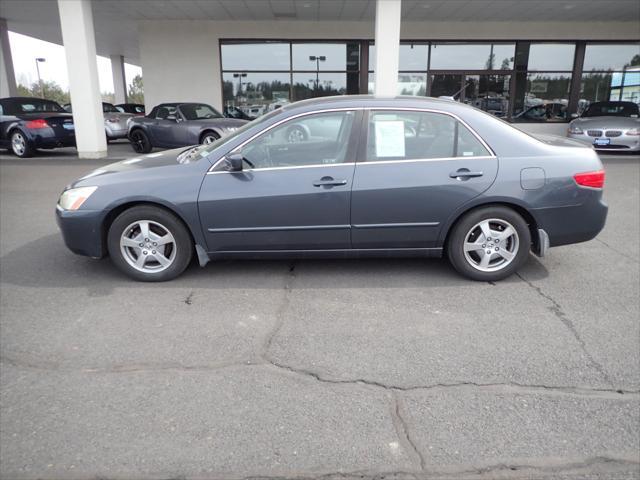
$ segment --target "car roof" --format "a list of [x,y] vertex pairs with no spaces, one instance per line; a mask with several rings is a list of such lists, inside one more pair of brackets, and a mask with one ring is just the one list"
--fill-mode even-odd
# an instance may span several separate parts
[[329,104],[339,105],[343,107],[358,107],[395,105],[402,106],[416,105],[422,108],[427,108],[431,106],[435,108],[446,105],[459,104],[459,102],[447,99],[441,99],[432,97],[414,96],[397,96],[391,97],[387,96],[365,95],[341,95],[337,96],[321,97],[303,100],[287,104],[281,110],[291,110],[303,107],[308,107],[325,106]]

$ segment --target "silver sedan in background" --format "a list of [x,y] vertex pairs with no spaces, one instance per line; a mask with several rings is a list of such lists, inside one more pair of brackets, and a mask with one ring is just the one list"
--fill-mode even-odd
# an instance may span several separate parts
[[569,125],[568,137],[590,144],[597,150],[630,151],[640,151],[640,112],[637,103],[622,101],[593,102],[579,118],[574,119]]

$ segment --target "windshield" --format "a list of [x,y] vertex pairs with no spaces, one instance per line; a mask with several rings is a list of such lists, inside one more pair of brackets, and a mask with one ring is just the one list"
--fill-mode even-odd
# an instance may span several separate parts
[[232,140],[239,135],[243,133],[249,129],[261,124],[265,123],[273,117],[281,113],[281,110],[276,110],[252,121],[248,122],[241,127],[234,131],[230,134],[210,144],[207,144],[202,147],[206,147],[201,150],[203,156],[205,156],[212,151],[217,148]]
[[18,111],[24,113],[31,113],[54,112],[58,112],[67,113],[60,105],[55,102],[46,100],[34,99],[21,101],[16,104]]
[[120,111],[112,104],[103,102],[102,105],[104,114],[105,113],[110,113],[114,112],[117,113]]
[[218,118],[223,118],[222,114],[210,106],[205,104],[183,104],[179,106],[180,111],[186,120],[198,120]]
[[611,116],[626,117],[633,117],[637,118],[640,112],[638,105],[632,102],[597,102],[590,105],[581,117]]

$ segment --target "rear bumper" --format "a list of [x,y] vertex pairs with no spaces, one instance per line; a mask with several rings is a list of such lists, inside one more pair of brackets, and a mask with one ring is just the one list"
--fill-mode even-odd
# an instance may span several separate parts
[[105,131],[108,138],[111,139],[127,138],[128,132],[128,128],[127,130],[126,126],[123,128],[115,128],[108,125],[105,125]]
[[535,209],[531,210],[538,222],[538,228],[543,229],[548,236],[549,244],[552,247],[588,241],[596,237],[604,227],[608,211],[608,206],[602,199],[601,194],[595,195],[582,205]]
[[47,134],[43,132],[29,135],[32,145],[36,148],[49,149],[65,147],[75,147],[76,145],[75,134],[60,135],[56,135],[52,133]]
[[56,220],[61,232],[66,246],[74,253],[95,258],[100,258],[105,255],[101,227],[103,216],[103,212],[99,211],[85,211],[81,210],[73,211],[67,211],[57,207],[56,210]]

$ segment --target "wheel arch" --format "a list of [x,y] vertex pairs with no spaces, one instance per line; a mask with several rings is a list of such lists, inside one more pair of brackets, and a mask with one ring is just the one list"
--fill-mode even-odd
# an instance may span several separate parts
[[201,144],[204,137],[207,133],[211,133],[216,134],[219,140],[222,136],[222,135],[220,131],[213,127],[204,127],[200,133],[198,139],[198,143]]
[[113,206],[104,217],[101,223],[101,242],[102,252],[108,252],[107,245],[107,238],[110,227],[116,218],[125,211],[131,208],[139,206],[149,206],[161,209],[176,216],[186,229],[193,243],[194,249],[197,244],[196,237],[189,224],[181,214],[176,209],[171,206],[159,201],[149,200],[132,200]]
[[539,248],[538,222],[535,217],[526,206],[512,201],[504,200],[493,200],[472,205],[458,212],[450,219],[445,227],[442,231],[439,242],[443,249],[443,253],[447,252],[449,237],[457,224],[463,217],[472,211],[489,207],[504,207],[513,210],[521,216],[527,224],[531,235],[531,239],[534,249]]

